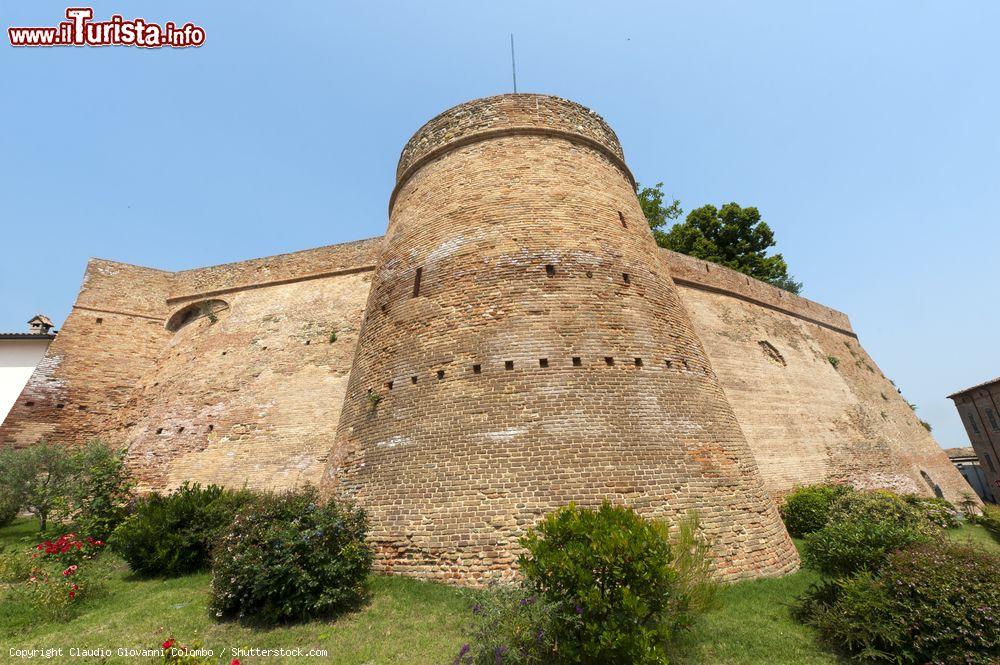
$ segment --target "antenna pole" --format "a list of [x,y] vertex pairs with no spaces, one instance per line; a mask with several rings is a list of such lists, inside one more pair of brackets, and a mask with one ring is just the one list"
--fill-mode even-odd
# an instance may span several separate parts
[[511,54],[512,69],[513,85],[513,89],[514,93],[517,93],[516,66],[515,60],[514,41],[514,37],[513,33],[510,34]]

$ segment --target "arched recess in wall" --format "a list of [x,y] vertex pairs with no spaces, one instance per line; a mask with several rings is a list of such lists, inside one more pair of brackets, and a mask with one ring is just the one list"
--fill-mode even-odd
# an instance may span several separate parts
[[229,305],[226,301],[218,299],[210,299],[189,304],[174,312],[167,320],[166,327],[170,332],[175,332],[193,322],[202,318],[216,319],[222,311],[229,310]]

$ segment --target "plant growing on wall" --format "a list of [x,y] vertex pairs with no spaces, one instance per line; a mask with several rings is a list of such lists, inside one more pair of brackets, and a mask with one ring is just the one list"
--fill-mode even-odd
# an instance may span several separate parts
[[382,396],[378,392],[373,389],[369,389],[367,395],[371,409],[374,410],[382,399]]
[[840,362],[838,358],[834,356],[830,355],[831,356],[827,356],[827,359],[830,364],[836,369],[839,365]]

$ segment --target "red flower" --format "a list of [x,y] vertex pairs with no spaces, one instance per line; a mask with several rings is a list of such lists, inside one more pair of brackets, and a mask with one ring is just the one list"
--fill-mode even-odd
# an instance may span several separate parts
[[174,638],[170,638],[162,644],[162,648],[166,650],[171,648],[175,642]]
[[233,658],[230,664],[231,665],[241,665],[241,661],[237,658]]
[[70,590],[69,592],[69,596],[71,599],[75,598],[76,592],[75,590]]

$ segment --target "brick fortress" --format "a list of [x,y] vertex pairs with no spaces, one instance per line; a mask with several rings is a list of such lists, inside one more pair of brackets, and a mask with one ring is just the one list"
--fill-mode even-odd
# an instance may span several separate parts
[[170,489],[185,481],[275,489],[310,483],[367,507],[381,570],[468,584],[511,576],[518,535],[545,513],[570,501],[593,505],[606,497],[668,520],[697,509],[722,579],[781,574],[797,568],[796,554],[773,503],[796,484],[828,480],[961,499],[967,485],[897,391],[864,351],[844,314],[718,266],[657,248],[634,194],[634,183],[613,130],[593,111],[556,97],[522,94],[476,100],[448,110],[423,126],[402,150],[385,237],[201,269],[171,272],[91,259],[72,312],[0,430],[0,444],[25,446],[43,438],[73,445],[97,438],[128,446],[128,460],[144,489]]

